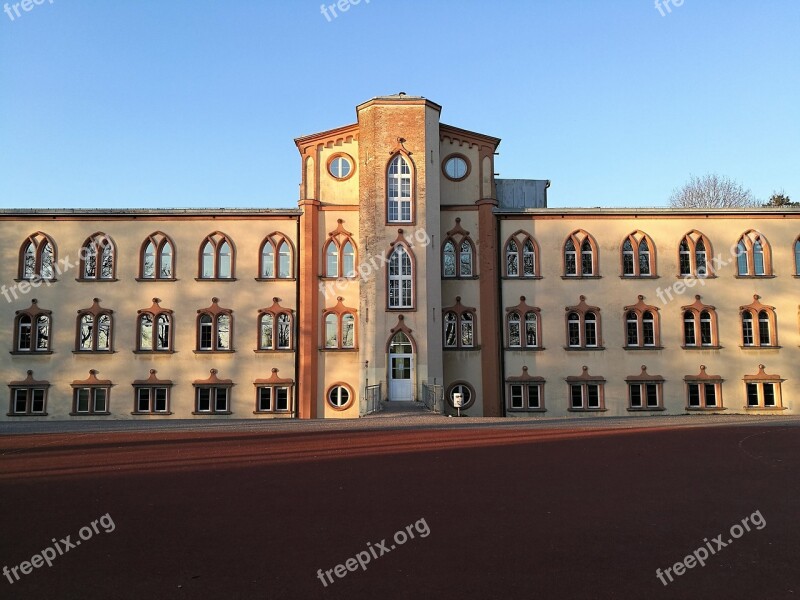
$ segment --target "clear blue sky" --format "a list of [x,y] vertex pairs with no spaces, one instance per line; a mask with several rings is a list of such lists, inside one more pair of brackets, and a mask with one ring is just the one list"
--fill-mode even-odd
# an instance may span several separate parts
[[443,106],[442,122],[503,138],[497,167],[501,177],[551,179],[550,206],[664,206],[672,189],[694,175],[714,172],[733,177],[762,198],[781,188],[800,201],[800,3],[796,0],[688,0],[662,17],[651,0],[514,0],[510,1],[364,0],[329,22],[320,12],[320,0],[249,1],[159,0],[46,0],[13,20],[0,12],[0,207],[296,207],[300,165],[293,138],[355,121],[355,105],[374,96],[399,92],[425,96]]

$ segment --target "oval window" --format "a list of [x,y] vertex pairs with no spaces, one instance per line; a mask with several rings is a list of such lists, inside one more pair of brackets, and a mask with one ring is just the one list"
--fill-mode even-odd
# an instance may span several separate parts
[[460,156],[451,156],[445,161],[444,170],[447,177],[453,180],[460,180],[466,177],[468,170],[468,165],[465,159]]

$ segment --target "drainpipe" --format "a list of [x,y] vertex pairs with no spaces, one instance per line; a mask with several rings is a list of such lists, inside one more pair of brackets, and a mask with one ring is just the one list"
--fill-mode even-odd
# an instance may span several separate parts
[[296,317],[293,321],[293,336],[295,352],[295,382],[293,398],[294,410],[293,419],[299,419],[299,411],[297,393],[299,386],[298,378],[300,366],[300,347],[298,342],[299,324],[299,319],[301,314],[300,305],[300,275],[301,239],[300,218],[299,214],[296,218],[296,249],[294,270],[295,276],[295,295]]
[[506,382],[505,349],[503,341],[505,338],[505,327],[506,325],[504,312],[505,308],[503,291],[504,285],[504,280],[502,276],[504,263],[504,243],[501,237],[501,220],[499,216],[495,214],[496,238],[498,242],[497,247],[498,249],[497,254],[499,281],[498,289],[500,316],[500,326],[499,331],[501,340],[500,347],[500,362],[501,384],[502,408],[502,416],[507,418],[507,411],[505,394],[506,390]]

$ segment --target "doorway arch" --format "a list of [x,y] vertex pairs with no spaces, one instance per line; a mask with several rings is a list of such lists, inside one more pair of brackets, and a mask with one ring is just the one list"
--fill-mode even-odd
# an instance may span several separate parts
[[414,345],[409,336],[403,331],[398,331],[392,335],[388,347],[388,399],[392,401],[414,401],[413,373],[414,367]]

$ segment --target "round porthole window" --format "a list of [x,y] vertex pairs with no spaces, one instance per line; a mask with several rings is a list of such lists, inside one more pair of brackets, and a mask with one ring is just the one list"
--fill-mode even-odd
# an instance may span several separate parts
[[328,393],[327,398],[330,404],[337,409],[343,409],[349,406],[352,398],[352,394],[349,388],[343,385],[336,385],[331,387]]
[[450,406],[455,408],[454,398],[455,394],[461,394],[462,402],[461,408],[464,409],[469,408],[475,402],[475,393],[473,388],[468,382],[455,382],[447,389],[447,399]]
[[329,162],[328,168],[331,175],[335,178],[341,180],[349,178],[353,171],[353,165],[351,160],[348,156],[340,154],[333,157]]
[[447,177],[452,180],[457,181],[463,180],[469,174],[469,165],[465,157],[458,155],[452,155],[445,160],[444,165],[444,172]]

